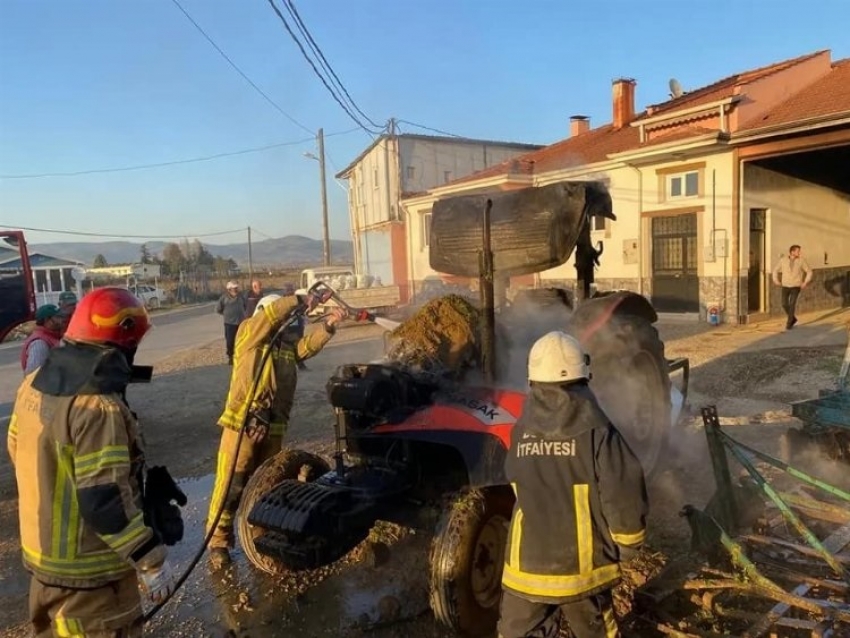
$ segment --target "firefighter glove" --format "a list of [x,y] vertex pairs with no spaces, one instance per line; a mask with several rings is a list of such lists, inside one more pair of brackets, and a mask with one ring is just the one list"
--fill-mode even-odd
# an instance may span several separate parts
[[166,559],[156,567],[140,568],[138,572],[143,591],[151,603],[157,604],[165,600],[168,596],[172,594],[176,586],[176,575],[169,561]]
[[330,332],[333,332],[341,321],[347,316],[347,312],[342,308],[335,308],[325,317],[325,325]]
[[250,413],[248,421],[246,425],[245,433],[248,438],[256,444],[261,443],[268,436],[270,428],[270,416],[267,410],[258,411]]
[[187,505],[187,497],[177,485],[166,468],[162,466],[156,466],[149,469],[146,477],[144,499],[144,513],[145,523],[156,531],[164,544],[171,546],[182,540],[184,532],[184,525],[179,507]]

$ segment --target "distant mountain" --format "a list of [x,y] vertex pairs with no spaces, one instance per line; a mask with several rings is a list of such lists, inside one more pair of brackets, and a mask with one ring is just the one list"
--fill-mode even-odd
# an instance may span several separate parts
[[[321,264],[323,259],[323,242],[298,235],[290,235],[285,237],[252,242],[252,258],[255,266],[292,266]],[[91,266],[96,255],[102,254],[109,264],[131,263],[139,261],[141,242],[112,241],[103,243],[85,242],[61,242],[29,245],[30,252],[38,252],[59,258],[83,262],[87,266]],[[248,242],[222,245],[210,244],[202,241],[206,249],[215,256],[233,259],[243,267],[248,265]],[[330,246],[333,263],[353,264],[353,250],[351,241],[332,240]],[[145,243],[151,255],[160,255],[167,242],[153,241]]]

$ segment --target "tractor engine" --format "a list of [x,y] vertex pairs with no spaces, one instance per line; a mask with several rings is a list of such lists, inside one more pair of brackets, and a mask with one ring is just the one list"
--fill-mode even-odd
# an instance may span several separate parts
[[350,364],[340,366],[328,382],[326,388],[330,404],[336,411],[345,429],[363,430],[382,424],[396,422],[405,418],[414,411],[430,403],[437,386],[417,379],[411,374],[397,367],[380,364]]
[[[258,499],[248,515],[248,521],[258,532],[253,544],[260,553],[275,559],[293,570],[317,568],[337,560],[363,540],[377,520],[400,508],[416,477],[407,465],[404,449],[394,450],[386,437],[370,437],[368,432],[376,426],[402,421],[422,406],[428,405],[435,386],[420,382],[408,373],[395,367],[376,364],[342,365],[327,383],[327,394],[337,416],[336,429],[337,448],[334,468],[311,482],[293,478],[284,479]],[[343,441],[347,452],[360,460],[354,465],[344,464]]]

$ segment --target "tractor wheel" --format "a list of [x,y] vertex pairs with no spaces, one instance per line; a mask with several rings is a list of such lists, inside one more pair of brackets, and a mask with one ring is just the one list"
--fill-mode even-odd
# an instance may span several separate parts
[[498,619],[505,548],[514,499],[508,488],[488,488],[481,490],[471,490],[460,493],[441,518],[431,549],[430,562],[430,603],[436,619],[459,635],[470,637],[489,636],[495,632]]
[[656,329],[647,318],[629,314],[614,316],[590,334],[580,326],[572,326],[590,356],[591,386],[601,406],[640,460],[646,476],[650,477],[660,470],[668,445],[668,439],[672,425],[671,386],[663,344]]
[[248,516],[259,499],[284,480],[293,479],[310,482],[328,472],[330,468],[327,462],[321,458],[305,451],[284,449],[260,465],[250,478],[244,490],[236,517],[236,526],[240,544],[250,562],[260,570],[272,575],[281,575],[290,571],[283,563],[259,552],[254,545],[254,540],[259,534],[259,530],[248,523]]

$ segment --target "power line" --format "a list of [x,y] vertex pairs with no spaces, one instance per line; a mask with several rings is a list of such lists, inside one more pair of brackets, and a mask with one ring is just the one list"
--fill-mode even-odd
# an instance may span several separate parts
[[173,4],[177,7],[192,24],[238,74],[273,107],[289,120],[293,123],[309,133],[314,132],[285,111],[249,77],[245,74],[217,44],[180,4],[177,0],[172,0]]
[[396,121],[400,123],[404,123],[421,129],[430,131],[444,135],[452,137],[460,138],[464,138],[466,137],[438,129],[419,124],[406,120],[401,119]]
[[379,129],[382,127],[375,123],[367,114],[363,112],[355,102],[325,57],[321,49],[315,41],[306,25],[301,18],[299,13],[292,0],[283,0],[285,7],[293,18],[299,30],[306,39],[310,47],[318,57],[320,63],[330,75],[336,84],[343,93],[352,107],[370,123],[375,128]]
[[[202,162],[223,158],[271,150],[279,148],[298,145],[314,141],[315,137],[311,137],[293,141],[278,143],[210,155],[184,159],[126,166],[62,172],[19,174],[0,174],[1,180],[80,176],[84,175],[123,172]],[[348,134],[361,129],[359,127],[326,135],[326,137]]]
[[286,30],[299,49],[302,55],[333,98],[352,120],[365,131],[371,135],[375,135],[378,133],[365,125],[362,122],[339,97],[332,87],[328,83],[306,51],[303,45],[291,28],[288,22],[273,0],[266,0],[269,4],[284,26]]
[[242,228],[231,230],[207,233],[187,233],[175,235],[139,235],[98,233],[81,231],[72,231],[29,227],[3,223],[0,223],[0,227],[4,227],[12,229],[21,230],[69,235],[95,237],[125,239],[179,239],[186,238],[190,236],[194,238],[218,236],[245,232],[248,228]]

